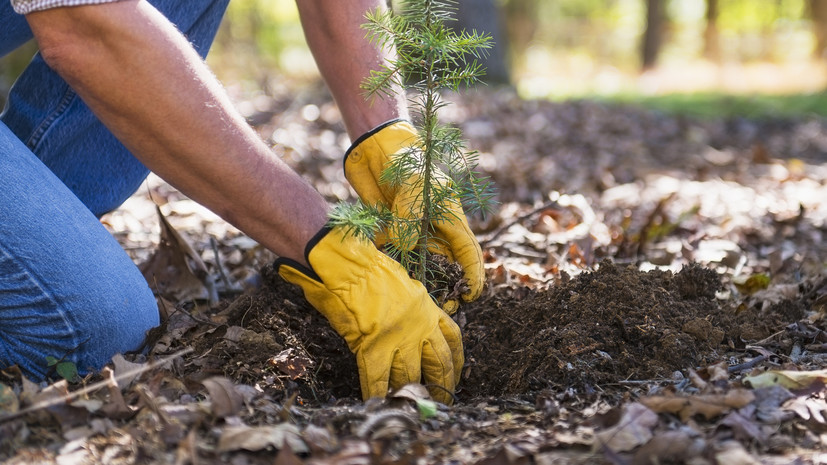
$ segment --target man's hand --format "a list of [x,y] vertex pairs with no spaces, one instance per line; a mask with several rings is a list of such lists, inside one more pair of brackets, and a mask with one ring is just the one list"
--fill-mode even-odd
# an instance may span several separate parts
[[325,228],[307,245],[306,258],[311,270],[289,259],[279,259],[274,266],[284,279],[301,287],[307,300],[328,319],[335,330],[343,337],[356,357],[364,399],[386,396],[388,388],[397,388],[424,380],[435,400],[451,404],[451,395],[458,381],[464,360],[460,330],[454,322],[434,304],[422,284],[411,279],[399,264],[377,250],[374,245],[363,239],[347,235],[340,229]]
[[[411,209],[412,199],[421,198],[421,183],[407,184],[400,186],[393,186],[380,182],[380,176],[393,156],[402,152],[406,148],[418,143],[418,136],[414,128],[406,121],[396,120],[385,124],[357,139],[345,155],[344,168],[346,177],[363,201],[372,205],[384,205],[398,215],[405,217],[413,217],[418,213]],[[437,239],[433,248],[435,252],[445,256],[462,267],[469,291],[462,295],[464,301],[471,301],[480,296],[484,283],[484,271],[481,248],[469,226],[459,201],[455,200],[445,207],[452,214],[453,218],[432,223]],[[382,245],[382,240],[390,240],[400,247],[410,247],[417,243],[416,238],[408,238],[403,245],[391,236],[387,239],[379,239],[377,245]],[[443,309],[450,314],[456,312],[459,302],[454,299],[443,304]]]

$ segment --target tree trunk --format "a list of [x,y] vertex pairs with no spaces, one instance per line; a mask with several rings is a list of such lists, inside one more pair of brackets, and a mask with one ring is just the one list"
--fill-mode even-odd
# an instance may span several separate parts
[[507,0],[504,4],[503,9],[506,33],[508,40],[508,53],[510,56],[511,69],[520,69],[524,66],[525,54],[535,36],[536,31],[538,27],[538,0]]
[[821,59],[827,58],[827,0],[809,0],[808,3],[813,30],[816,40],[816,46],[814,50],[814,54],[816,58]]
[[646,10],[647,20],[642,42],[642,70],[647,71],[655,66],[662,42],[664,21],[663,0],[646,0]]
[[704,55],[708,60],[719,63],[721,59],[721,55],[718,29],[717,24],[719,13],[719,0],[706,0],[706,22],[704,34]]
[[510,75],[506,57],[507,41],[501,25],[500,12],[496,0],[459,0],[456,17],[458,21],[453,25],[459,30],[476,31],[481,33],[488,34],[493,38],[494,47],[488,51],[488,55],[479,60],[486,69],[486,75],[482,78],[484,82],[499,84],[508,84],[510,80]]

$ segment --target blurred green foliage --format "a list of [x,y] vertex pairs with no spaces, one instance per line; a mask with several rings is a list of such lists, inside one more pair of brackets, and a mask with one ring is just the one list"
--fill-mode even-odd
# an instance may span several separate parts
[[[721,5],[719,24],[722,29],[734,32],[764,31],[783,26],[783,21],[797,21],[805,18],[806,14],[805,0],[786,0],[766,1],[758,3],[753,0],[725,0]],[[673,0],[672,3],[690,3],[686,0],[677,1]]]
[[208,57],[208,62],[222,80],[235,82],[249,80],[263,85],[269,77],[278,74],[294,77],[314,77],[318,75],[311,55],[306,45],[297,10],[294,0],[232,0],[230,4],[212,49]]
[[707,92],[703,93],[672,94],[657,96],[642,96],[638,94],[625,94],[602,98],[606,102],[639,105],[669,114],[682,115],[705,119],[714,119],[738,117],[761,119],[779,117],[796,117],[808,115],[827,117],[827,93],[808,93],[784,95],[771,95],[763,94],[741,95]]
[[[737,110],[753,113],[802,111],[823,114],[824,98],[820,95],[721,98],[715,91],[684,96],[642,97],[648,93],[663,94],[663,88],[641,86],[639,71],[640,41],[646,21],[645,0],[499,0],[502,6],[528,5],[521,10],[531,12],[522,18],[504,17],[504,21],[522,21],[516,29],[522,32],[522,38],[510,37],[512,75],[519,92],[528,97],[554,98],[611,95],[623,100],[635,98],[670,111],[706,112],[705,108],[715,108],[714,113]],[[316,79],[318,75],[312,57],[305,44],[294,0],[232,0],[208,61],[224,84],[235,85],[241,83],[251,89],[264,89],[273,79]],[[811,63],[816,46],[806,0],[719,0],[720,12],[718,20],[720,63],[718,70],[746,63],[764,63],[775,65]],[[715,66],[704,58],[704,32],[706,25],[706,0],[665,0],[667,19],[658,70],[696,65]],[[0,104],[13,79],[20,73],[36,48],[32,43],[25,48],[0,59]],[[735,79],[729,79],[729,92],[743,80],[736,69]],[[695,77],[678,71],[677,79],[691,80]],[[792,74],[797,79],[807,78],[808,70]],[[699,102],[695,110],[689,102]]]

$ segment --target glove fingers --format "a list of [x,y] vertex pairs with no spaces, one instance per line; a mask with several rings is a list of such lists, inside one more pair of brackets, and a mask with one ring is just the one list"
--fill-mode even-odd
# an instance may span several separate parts
[[358,139],[345,154],[344,167],[345,176],[363,201],[372,204],[381,203],[389,207],[396,196],[395,188],[387,184],[382,184],[380,180],[385,169],[392,156],[409,147],[418,143],[418,137],[416,129],[408,122],[399,120],[394,120],[381,125]]
[[408,251],[413,249],[419,240],[419,235],[420,219],[423,213],[424,207],[420,199],[422,191],[421,186],[411,179],[399,187],[394,201],[391,207],[395,217],[400,221],[395,221],[388,230],[388,234],[389,238],[398,249]]
[[383,228],[376,232],[374,240],[375,245],[379,250],[383,250],[386,245],[391,242],[390,238],[386,230]]
[[369,351],[360,350],[356,355],[363,400],[375,397],[383,398],[387,395],[389,387],[389,380],[391,376],[391,370],[390,360],[369,359],[364,355]]
[[469,291],[462,296],[465,301],[472,301],[480,296],[484,283],[484,270],[482,252],[474,234],[471,230],[464,215],[460,209],[456,218],[451,221],[441,221],[434,225],[439,236],[444,240],[448,247],[441,247],[451,249],[454,260],[462,267]]
[[442,310],[449,315],[453,315],[458,309],[459,305],[459,301],[457,300],[446,300],[442,305]]
[[415,248],[419,240],[419,233],[418,228],[414,229],[413,228],[406,230],[404,226],[394,224],[387,227],[383,228],[376,232],[374,243],[380,250],[389,244],[393,244],[396,249],[400,251],[410,251]]
[[450,361],[450,355],[447,360],[441,360],[446,356],[445,352],[449,350],[443,340],[441,346],[434,347],[428,342],[424,343],[422,356],[423,362],[423,375],[424,381],[427,386],[432,398],[437,401],[450,405],[453,399],[450,393],[453,393],[455,386],[453,368]]
[[451,263],[456,261],[448,243],[444,239],[440,237],[436,237],[434,241],[429,245],[428,249],[432,254],[436,254],[441,255],[447,258]]
[[396,197],[396,201],[390,206],[395,216],[399,220],[377,232],[374,242],[378,248],[383,248],[386,244],[391,243],[400,251],[409,251],[415,248],[419,240],[419,230],[420,224],[416,219],[421,217],[423,207],[420,202],[413,202],[417,194],[411,185],[405,184],[399,188],[399,192]]
[[[403,354],[399,348],[394,353],[389,376],[389,384],[392,389],[398,389],[410,383],[418,383],[421,378],[421,372],[420,357],[419,353],[407,354]],[[418,347],[414,346],[416,351]]]
[[451,317],[444,313],[440,315],[439,326],[443,336],[449,348],[451,354],[454,378],[454,387],[458,384],[460,380],[462,369],[464,365],[464,356],[461,330]]
[[464,358],[462,351],[461,335],[457,326],[447,315],[441,314],[438,328],[424,344],[422,350],[422,359],[423,377],[427,385],[433,386],[428,389],[435,400],[448,404],[452,403],[453,397],[449,394],[453,392],[458,381]]

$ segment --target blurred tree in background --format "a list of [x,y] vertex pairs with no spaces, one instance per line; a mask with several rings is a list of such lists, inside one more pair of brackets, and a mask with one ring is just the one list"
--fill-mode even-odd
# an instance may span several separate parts
[[490,83],[503,84],[510,84],[510,73],[507,61],[507,49],[509,41],[504,31],[504,16],[500,14],[500,6],[496,0],[459,0],[456,15],[457,22],[453,25],[458,31],[462,30],[483,32],[491,36],[494,41],[494,47],[486,53],[481,62],[486,69],[486,73],[482,80]]
[[720,63],[721,57],[718,26],[719,8],[719,0],[706,0],[705,24],[704,33],[704,43],[703,56],[707,59],[716,63]]
[[[827,82],[827,0],[460,0],[457,25],[461,28],[481,30],[492,34],[498,44],[486,63],[490,81],[497,83],[511,82],[525,97],[555,97],[571,95],[631,93],[656,94],[684,90],[713,89],[733,92],[741,90],[810,91],[823,89]],[[304,40],[293,0],[233,0],[208,61],[224,83],[265,90],[270,83],[318,80],[318,73]],[[32,46],[0,59],[0,99],[33,53]]]
[[809,14],[812,20],[816,43],[814,49],[814,56],[819,59],[827,59],[827,0],[808,0]]
[[643,71],[654,68],[662,45],[665,22],[664,4],[663,0],[646,0],[646,22],[642,40],[641,62]]

